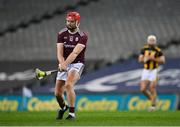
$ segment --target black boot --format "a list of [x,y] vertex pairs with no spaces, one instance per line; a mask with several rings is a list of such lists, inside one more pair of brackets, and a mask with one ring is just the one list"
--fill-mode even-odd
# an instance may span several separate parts
[[64,109],[60,109],[58,112],[56,119],[62,119],[64,114],[68,109],[68,106],[66,104]]

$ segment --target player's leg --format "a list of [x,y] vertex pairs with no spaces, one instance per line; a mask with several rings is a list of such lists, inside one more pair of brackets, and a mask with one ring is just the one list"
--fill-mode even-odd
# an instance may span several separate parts
[[55,93],[56,99],[61,109],[59,110],[57,115],[56,119],[62,119],[65,111],[69,108],[68,107],[65,103],[64,96],[65,85],[65,81],[61,80],[56,80],[55,91]]
[[154,107],[156,106],[156,101],[157,95],[156,86],[157,82],[156,81],[152,81],[150,84],[150,91],[152,96],[151,100],[153,108]]
[[149,84],[150,83],[149,78],[149,73],[150,71],[146,69],[143,69],[141,77],[140,87],[140,91],[150,100],[151,100],[151,94],[149,90],[148,91],[147,87]]
[[58,72],[57,77],[56,83],[55,85],[55,89],[54,93],[56,97],[56,99],[60,107],[60,110],[58,112],[57,119],[62,119],[65,111],[69,108],[68,107],[65,103],[64,96],[65,87],[65,83],[66,73],[64,72]]
[[142,80],[140,83],[140,91],[150,100],[151,100],[151,96],[152,97],[150,92],[147,88],[147,86],[148,86],[150,82],[147,80]]
[[75,117],[75,103],[76,95],[74,90],[74,86],[77,81],[78,80],[80,76],[78,72],[79,71],[73,70],[72,70],[68,72],[68,75],[65,85],[67,97],[67,100],[69,104],[69,116],[65,119],[74,119]]
[[156,108],[156,103],[157,93],[156,89],[158,77],[157,74],[157,69],[155,69],[151,71],[150,76],[150,91],[152,96],[151,101],[151,105],[150,110],[155,110]]
[[56,80],[55,89],[54,93],[57,101],[61,109],[63,109],[65,105],[64,96],[65,85],[65,81],[61,80]]

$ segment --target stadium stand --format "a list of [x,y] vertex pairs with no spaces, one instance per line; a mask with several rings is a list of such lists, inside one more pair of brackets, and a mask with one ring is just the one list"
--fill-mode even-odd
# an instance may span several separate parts
[[[139,50],[145,42],[148,34],[155,34],[158,38],[159,44],[165,44],[173,39],[179,39],[180,35],[179,29],[180,14],[179,1],[175,0],[171,1],[167,0],[154,0],[150,1],[138,0],[134,1],[130,0],[115,0],[111,1],[107,0],[101,0],[97,2],[89,4],[88,7],[80,7],[74,10],[81,12],[82,18],[81,26],[89,35],[89,40],[87,58],[93,60],[104,60],[113,62],[121,58],[127,58],[131,55]],[[55,50],[56,36],[58,32],[64,25],[64,13],[63,15],[53,16],[50,19],[41,21],[37,24],[35,23],[25,28],[21,28],[14,32],[6,34],[0,37],[0,41],[1,51],[0,56],[1,60],[11,61],[12,60],[20,61],[33,60],[56,60]],[[16,24],[19,22],[28,21],[34,17],[40,17],[46,13],[51,13],[58,8],[64,7],[67,5],[72,5],[79,1],[68,2],[63,0],[56,0],[52,2],[48,0],[44,1],[40,0],[37,1],[33,0],[8,0],[4,1],[1,1],[1,14],[0,18],[2,22],[0,28],[4,29]],[[172,54],[175,58],[178,53],[174,50]],[[11,49],[16,49],[15,51]]]
[[0,8],[1,10],[0,15],[1,23],[0,30],[5,29],[10,26],[14,26],[20,23],[20,22],[24,22],[24,23],[28,22],[33,19],[35,20],[37,17],[37,20],[43,15],[47,13],[47,14],[51,14],[55,9],[59,8],[63,8],[67,6],[67,5],[71,5],[75,4],[78,0],[69,1],[61,0],[54,0],[53,2],[50,0],[1,0],[0,3]]

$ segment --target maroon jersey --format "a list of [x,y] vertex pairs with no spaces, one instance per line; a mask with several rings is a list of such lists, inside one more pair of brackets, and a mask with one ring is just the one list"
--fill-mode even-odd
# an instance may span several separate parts
[[85,52],[86,48],[87,39],[88,39],[87,35],[82,31],[78,30],[76,33],[72,34],[69,32],[67,28],[65,28],[61,30],[58,34],[58,35],[57,43],[64,43],[64,51],[63,55],[65,59],[70,55],[77,44],[81,44],[85,45],[85,47],[72,63],[84,63]]

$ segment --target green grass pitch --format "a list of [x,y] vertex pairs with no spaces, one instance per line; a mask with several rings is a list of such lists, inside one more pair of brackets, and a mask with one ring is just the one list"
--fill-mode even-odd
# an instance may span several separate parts
[[[56,112],[0,112],[0,126],[9,126],[13,125],[20,126],[40,126],[38,125],[45,126],[67,126],[65,125],[72,126],[95,126],[93,125],[100,126],[121,126],[125,125],[132,126],[136,126],[140,125],[147,126],[155,126],[153,125],[160,126],[158,125],[165,126],[179,126],[180,124],[180,111],[171,111],[167,112],[163,111],[148,112],[144,111],[143,112],[135,111],[137,112],[125,111],[116,111],[112,112],[108,111],[107,112],[103,111],[105,112],[77,112],[76,115],[77,117],[75,121],[68,121],[64,119],[62,120],[57,120],[55,119],[56,115]],[[68,113],[66,113],[64,117],[66,117]]]

